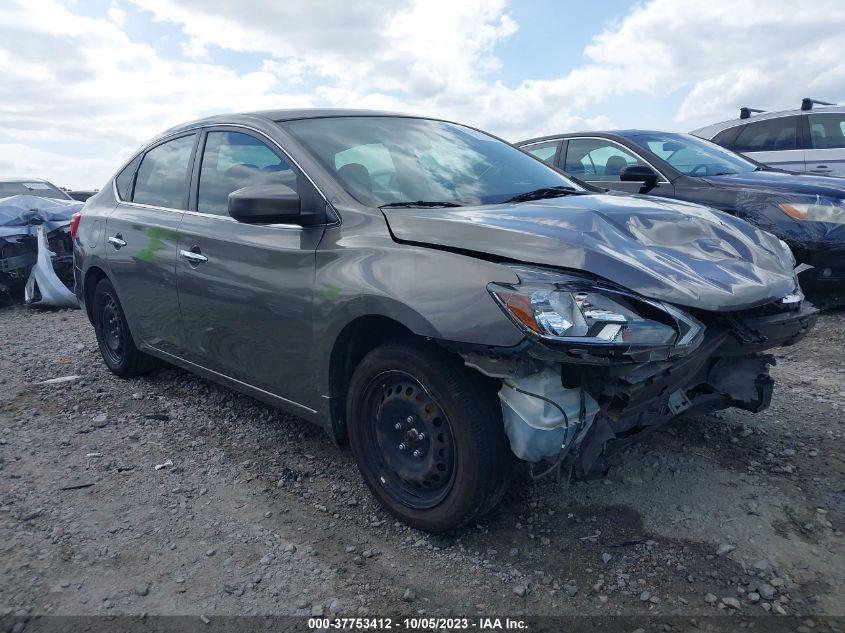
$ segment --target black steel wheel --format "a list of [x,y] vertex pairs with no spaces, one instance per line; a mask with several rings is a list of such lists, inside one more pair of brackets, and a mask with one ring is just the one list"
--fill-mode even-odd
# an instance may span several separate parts
[[107,356],[111,364],[118,365],[123,361],[124,347],[124,333],[122,319],[115,298],[109,294],[105,294],[100,317],[103,340],[105,344],[103,351]]
[[461,364],[460,360],[430,344],[412,341],[382,345],[370,352],[357,366],[350,381],[347,394],[347,416],[350,444],[365,481],[386,510],[414,527],[431,532],[441,532],[459,527],[477,519],[496,505],[504,494],[509,479],[511,460],[494,385]]
[[406,372],[393,369],[375,377],[365,386],[364,440],[384,477],[384,485],[397,500],[411,508],[422,509],[434,507],[443,500],[450,490],[455,477],[455,448],[451,425],[442,408],[418,381]]
[[122,377],[129,377],[148,373],[158,368],[158,360],[139,351],[135,344],[121,305],[113,285],[108,279],[101,279],[93,291],[92,318],[100,351],[105,363],[112,372]]

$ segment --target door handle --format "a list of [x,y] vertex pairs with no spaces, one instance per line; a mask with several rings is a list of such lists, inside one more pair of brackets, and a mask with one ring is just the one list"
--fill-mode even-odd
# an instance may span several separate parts
[[192,251],[186,250],[180,250],[179,254],[190,263],[195,264],[207,262],[208,258],[200,253]]
[[119,232],[117,235],[108,237],[108,242],[112,244],[116,249],[126,246],[126,241],[122,239],[122,236]]

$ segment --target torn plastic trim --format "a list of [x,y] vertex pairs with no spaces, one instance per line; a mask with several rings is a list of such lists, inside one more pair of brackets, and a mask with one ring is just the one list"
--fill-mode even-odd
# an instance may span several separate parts
[[[75,294],[67,288],[54,271],[52,258],[55,254],[49,250],[45,227],[42,225],[37,227],[37,240],[38,248],[37,259],[30,272],[24,291],[25,303],[29,305],[57,307],[64,308],[79,308],[79,303]],[[35,298],[40,294],[40,299]]]

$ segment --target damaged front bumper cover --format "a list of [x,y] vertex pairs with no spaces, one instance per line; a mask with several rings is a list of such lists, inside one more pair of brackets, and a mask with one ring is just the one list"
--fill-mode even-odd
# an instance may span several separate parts
[[682,416],[700,415],[731,407],[757,412],[769,407],[774,383],[768,369],[776,360],[764,350],[793,344],[810,330],[818,313],[810,304],[776,302],[744,313],[711,314],[701,340],[693,351],[680,356],[641,360],[609,354],[598,349],[536,339],[516,350],[463,350],[464,363],[503,382],[499,393],[506,432],[514,455],[527,462],[550,464],[545,471],[583,478],[603,475],[607,468],[606,454],[646,432]]

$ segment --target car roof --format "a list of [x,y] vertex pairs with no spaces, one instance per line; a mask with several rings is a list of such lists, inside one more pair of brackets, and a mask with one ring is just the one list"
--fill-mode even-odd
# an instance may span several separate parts
[[0,182],[39,182],[48,184],[52,184],[51,182],[45,179],[41,178],[15,177],[4,177],[0,176]]
[[537,143],[550,140],[589,136],[607,138],[613,140],[618,140],[627,138],[633,136],[645,134],[687,134],[683,132],[674,132],[662,130],[632,129],[619,129],[617,130],[586,131],[576,132],[568,132],[560,134],[548,135],[520,141],[514,144],[519,146]]
[[745,119],[739,117],[705,126],[692,131],[689,133],[699,136],[704,132],[710,135],[706,138],[710,138],[723,130],[753,122],[775,119],[786,116],[811,114],[826,113],[845,113],[845,106],[841,105],[814,105],[813,109],[805,110],[798,108],[786,110],[772,111],[766,111],[753,114]]
[[159,136],[163,136],[204,125],[247,124],[259,121],[265,123],[306,119],[359,116],[375,116],[413,118],[429,118],[415,115],[384,111],[361,109],[335,108],[305,108],[303,109],[278,109],[247,112],[218,114],[177,125],[165,131]]

